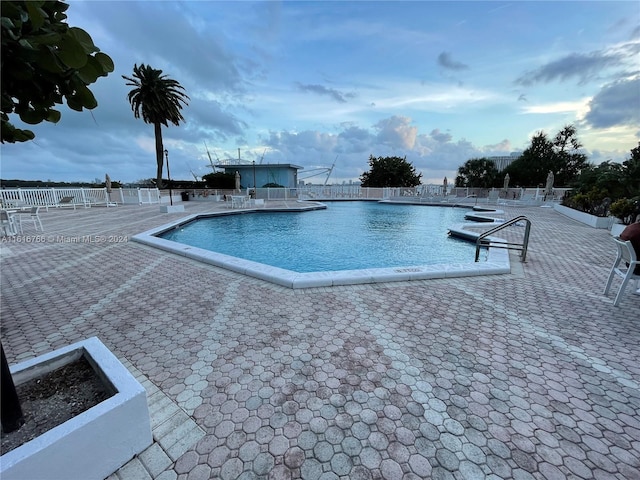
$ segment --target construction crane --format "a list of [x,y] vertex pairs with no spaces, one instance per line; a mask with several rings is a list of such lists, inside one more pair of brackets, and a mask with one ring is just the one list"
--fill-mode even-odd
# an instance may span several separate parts
[[187,162],[187,165],[189,169],[191,174],[194,178],[195,182],[197,182],[201,181],[197,175],[194,172],[191,168],[189,164]]
[[[207,146],[206,142],[204,142],[207,154],[209,159],[210,165],[210,166],[215,174],[215,166],[213,162],[209,151]],[[216,153],[214,151],[214,155],[216,155],[216,158],[219,165],[220,162]]]
[[330,176],[335,166],[338,157],[337,155],[331,167],[321,167],[307,170],[303,173],[306,174],[312,172],[318,172],[304,177],[298,177],[303,180],[316,176],[321,175],[326,173],[326,177],[323,185],[326,186],[328,182]]

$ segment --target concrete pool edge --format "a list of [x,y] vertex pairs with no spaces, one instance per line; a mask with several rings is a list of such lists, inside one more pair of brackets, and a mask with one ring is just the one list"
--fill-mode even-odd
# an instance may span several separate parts
[[[264,210],[245,209],[236,211],[193,214],[133,236],[131,240],[175,254],[293,289],[405,281],[506,274],[511,272],[508,250],[497,248],[489,248],[486,262],[477,262],[427,265],[318,272],[297,272],[174,242],[157,237],[161,233],[176,228],[199,218],[268,211]],[[466,224],[460,224],[450,228],[452,230],[463,230]],[[501,239],[491,237],[492,240],[500,241]]]

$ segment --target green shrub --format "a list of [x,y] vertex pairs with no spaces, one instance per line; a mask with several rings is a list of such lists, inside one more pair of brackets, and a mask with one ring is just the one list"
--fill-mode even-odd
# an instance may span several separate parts
[[624,225],[628,225],[634,222],[636,216],[640,214],[640,196],[633,199],[622,198],[612,203],[609,210],[612,215],[620,219]]
[[577,193],[571,194],[563,199],[562,204],[568,207],[594,215],[602,217],[607,217],[611,200],[607,195],[607,191],[595,187],[585,193]]

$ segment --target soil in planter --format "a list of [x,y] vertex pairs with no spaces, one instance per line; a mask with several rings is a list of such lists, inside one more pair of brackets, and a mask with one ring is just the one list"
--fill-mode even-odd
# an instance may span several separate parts
[[1,455],[14,449],[87,410],[113,395],[105,386],[86,359],[82,357],[78,360],[68,364],[45,375],[16,386],[17,393],[21,403],[25,424],[18,430],[9,433],[1,432]]

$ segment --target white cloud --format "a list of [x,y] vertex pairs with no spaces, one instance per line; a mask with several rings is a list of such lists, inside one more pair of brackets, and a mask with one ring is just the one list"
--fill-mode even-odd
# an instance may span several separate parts
[[[580,139],[591,152],[626,152],[636,144],[639,119],[632,109],[640,100],[637,84],[629,81],[637,68],[638,40],[628,41],[630,31],[640,22],[640,15],[634,3],[553,5],[557,10],[578,12],[571,27],[591,34],[567,37],[566,15],[550,16],[545,2],[518,2],[498,11],[489,3],[473,2],[465,8],[464,19],[456,2],[370,2],[168,2],[127,2],[114,6],[109,2],[80,2],[69,4],[69,23],[87,29],[100,49],[114,58],[116,71],[91,86],[100,106],[92,112],[76,113],[63,106],[60,123],[35,125],[36,141],[25,144],[2,145],[2,178],[92,180],[109,173],[114,180],[131,181],[155,176],[154,128],[135,118],[126,99],[128,88],[120,75],[131,75],[134,63],[148,63],[181,83],[192,100],[183,112],[187,123],[163,129],[164,141],[171,153],[172,178],[191,178],[190,169],[208,168],[205,140],[214,158],[235,158],[240,146],[243,158],[259,160],[266,147],[265,161],[284,161],[308,166],[330,165],[338,155],[334,178],[356,179],[367,167],[368,156],[405,156],[429,179],[454,178],[456,168],[469,158],[524,149],[535,131],[557,132],[566,123],[578,123]],[[627,20],[627,30],[606,30],[622,18]],[[516,93],[512,81],[523,79]],[[464,80],[446,77],[464,73]],[[531,28],[522,28],[523,17]]]
[[414,147],[418,130],[417,127],[410,125],[412,119],[405,117],[394,116],[390,118],[382,120],[374,126],[377,131],[377,139],[380,143],[394,147],[402,148],[411,150]]
[[574,113],[577,118],[583,118],[589,108],[588,105],[591,100],[589,97],[574,101],[557,102],[542,104],[533,104],[521,106],[522,113],[527,114],[545,114],[568,113]]
[[640,123],[640,75],[634,78],[626,79],[622,79],[605,85],[593,98],[589,104],[589,109],[586,115],[586,119],[589,124],[597,128],[606,128],[613,127],[617,125],[631,125],[638,126]]

